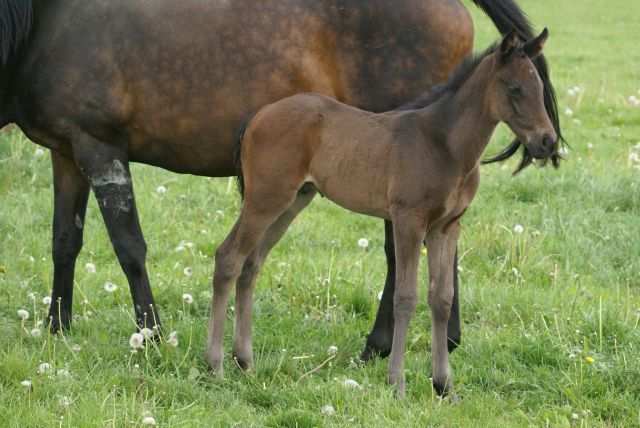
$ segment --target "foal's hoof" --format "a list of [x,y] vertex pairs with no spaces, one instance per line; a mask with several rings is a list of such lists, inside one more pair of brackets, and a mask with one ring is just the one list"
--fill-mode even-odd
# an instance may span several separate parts
[[448,379],[443,382],[439,382],[434,379],[432,382],[433,387],[437,395],[443,398],[448,397],[452,402],[457,400],[457,397],[453,391],[453,386],[452,382]]
[[242,371],[246,373],[250,372],[253,366],[253,362],[251,360],[245,359],[242,358],[237,356],[233,356],[233,359],[235,363]]
[[404,399],[406,395],[406,382],[404,376],[396,376],[389,374],[387,378],[387,383],[390,385],[395,385],[396,389],[395,396],[400,399]]

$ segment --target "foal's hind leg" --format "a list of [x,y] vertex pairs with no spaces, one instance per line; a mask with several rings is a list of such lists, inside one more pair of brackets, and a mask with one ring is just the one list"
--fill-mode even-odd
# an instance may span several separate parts
[[50,330],[54,333],[61,329],[65,330],[70,328],[72,308],[74,271],[77,256],[82,247],[83,235],[83,226],[89,192],[89,185],[72,159],[57,152],[51,151],[54,182],[54,207],[52,256],[54,264],[54,273],[52,295],[52,301],[49,311]]
[[238,219],[230,233],[216,252],[213,285],[214,292],[207,341],[204,358],[210,365],[217,376],[223,377],[223,343],[229,294],[234,283],[238,278],[247,258],[254,250],[262,238],[265,232],[294,201],[294,195],[281,197],[281,201],[271,200],[258,206],[251,203],[250,197],[246,198]]
[[252,313],[253,293],[257,276],[265,259],[273,247],[283,236],[295,218],[311,201],[317,192],[314,188],[299,190],[295,201],[267,230],[257,246],[245,261],[241,274],[236,283],[235,317],[233,343],[233,356],[237,364],[244,370],[249,370],[253,364],[252,331]]

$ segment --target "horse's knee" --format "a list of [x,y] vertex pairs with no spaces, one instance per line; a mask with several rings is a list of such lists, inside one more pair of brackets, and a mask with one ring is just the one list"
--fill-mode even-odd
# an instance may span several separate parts
[[441,321],[448,321],[451,313],[451,309],[453,300],[453,290],[437,290],[430,289],[428,296],[428,302],[431,308],[432,313],[435,318]]
[[65,232],[55,236],[52,243],[52,258],[55,265],[66,265],[74,263],[82,247],[83,239],[82,241],[82,236],[71,236]]
[[396,322],[402,320],[408,320],[414,314],[417,303],[417,293],[399,293],[397,289],[394,295],[394,317]]
[[142,275],[145,271],[145,263],[147,251],[147,246],[144,240],[140,237],[139,239],[126,238],[118,242],[114,243],[114,249],[123,270],[129,274],[137,277]]

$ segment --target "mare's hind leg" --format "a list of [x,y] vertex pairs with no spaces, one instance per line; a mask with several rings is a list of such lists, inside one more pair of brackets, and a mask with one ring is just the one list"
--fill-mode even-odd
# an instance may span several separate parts
[[432,324],[431,359],[433,385],[438,395],[445,395],[452,392],[453,386],[448,358],[448,349],[447,328],[454,296],[453,273],[450,268],[455,257],[456,247],[459,231],[459,222],[457,218],[453,223],[432,228],[427,235],[428,246],[429,282],[428,301],[431,308]]
[[233,356],[237,364],[244,370],[249,370],[253,365],[252,330],[252,313],[253,293],[257,276],[268,254],[285,233],[295,218],[311,201],[317,192],[313,187],[304,187],[298,193],[295,201],[267,230],[257,246],[246,260],[236,284],[235,317],[233,343]]
[[51,151],[54,188],[54,204],[53,227],[52,254],[54,265],[54,275],[52,291],[52,301],[49,311],[50,328],[53,333],[61,330],[67,330],[70,326],[71,321],[74,273],[77,256],[82,247],[83,237],[83,226],[89,192],[89,185],[72,159],[57,152]]
[[229,295],[234,282],[238,279],[246,260],[256,247],[266,231],[295,200],[295,190],[290,196],[283,192],[266,193],[270,195],[279,195],[279,198],[264,200],[259,196],[255,197],[259,203],[254,204],[250,195],[247,195],[239,217],[229,234],[216,252],[213,285],[214,290],[207,342],[204,357],[205,361],[209,363],[217,376],[223,377],[223,341]]
[[[385,251],[387,262],[387,275],[381,300],[372,331],[367,337],[366,345],[360,356],[360,361],[367,362],[378,356],[382,358],[388,356],[391,350],[394,326],[393,309],[393,299],[395,287],[395,251],[392,225],[390,221],[385,221]],[[458,262],[457,253],[453,263],[454,297],[451,309],[451,314],[448,324],[448,349],[451,353],[461,342],[461,333],[458,288]]]
[[83,133],[78,133],[72,141],[73,150],[76,163],[91,186],[97,200],[113,247],[120,264],[128,280],[138,326],[150,328],[161,325],[159,316],[150,286],[146,266],[146,253],[147,249],[141,229],[134,197],[132,182],[128,161],[128,156],[125,149],[105,143]]

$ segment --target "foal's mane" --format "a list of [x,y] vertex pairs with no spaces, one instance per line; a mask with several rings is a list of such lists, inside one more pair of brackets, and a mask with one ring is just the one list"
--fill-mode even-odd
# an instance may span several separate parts
[[494,53],[498,44],[493,44],[484,51],[480,53],[476,53],[465,57],[459,65],[453,71],[449,80],[442,84],[435,85],[430,92],[415,100],[407,103],[396,109],[396,111],[405,111],[422,109],[434,103],[448,93],[454,93],[458,91],[468,79],[475,70],[481,61],[486,57]]
[[0,3],[0,64],[5,65],[10,54],[17,49],[22,42],[26,39],[30,32],[33,18],[33,6],[31,0],[2,0]]

